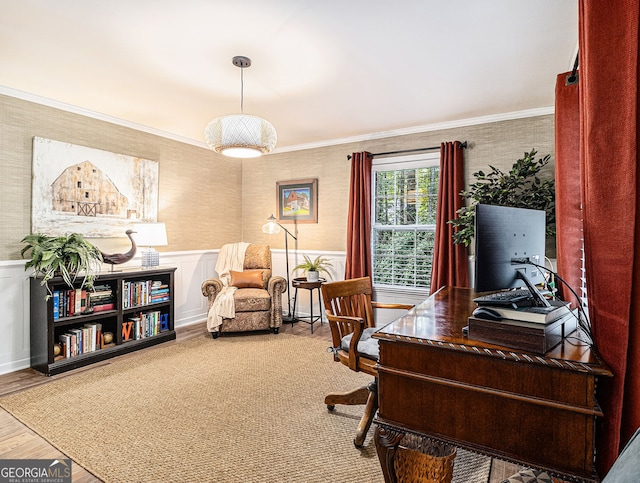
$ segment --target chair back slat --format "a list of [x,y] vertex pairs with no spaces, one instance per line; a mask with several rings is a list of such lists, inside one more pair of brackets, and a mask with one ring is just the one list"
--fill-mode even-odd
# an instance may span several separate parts
[[[372,289],[370,277],[364,277],[355,279],[325,283],[321,287],[325,309],[327,316],[343,316],[358,317],[363,319],[365,328],[375,327],[373,311],[371,303],[372,295]],[[338,340],[353,331],[351,325],[339,321],[335,321],[335,325],[339,330],[339,334],[332,334],[334,338],[338,336]]]

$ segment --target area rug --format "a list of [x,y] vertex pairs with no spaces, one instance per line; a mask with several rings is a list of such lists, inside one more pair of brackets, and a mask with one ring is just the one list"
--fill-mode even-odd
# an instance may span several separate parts
[[[328,342],[286,334],[260,334],[240,337],[224,337],[214,340],[203,336],[180,343],[156,347],[43,385],[1,398],[1,406],[76,462],[105,482],[131,482],[180,481],[264,483],[348,482],[375,483],[384,481],[377,457],[371,431],[362,450],[355,449],[352,442],[362,407],[338,406],[333,413],[328,412],[323,402],[325,394],[332,391],[344,391],[369,382],[369,376],[353,372],[333,360],[326,350]],[[460,483],[487,483],[491,459],[459,450],[454,467],[454,481]]]

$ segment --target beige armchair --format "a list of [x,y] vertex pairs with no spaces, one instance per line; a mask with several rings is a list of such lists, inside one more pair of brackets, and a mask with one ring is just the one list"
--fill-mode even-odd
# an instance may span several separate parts
[[[212,337],[216,339],[221,332],[237,332],[269,330],[277,334],[282,324],[282,295],[287,289],[286,279],[280,276],[272,276],[272,261],[270,247],[266,245],[249,244],[246,249],[243,270],[262,270],[262,288],[254,287],[238,288],[233,295],[235,307],[235,319],[224,318],[218,332],[212,332]],[[203,282],[201,288],[203,296],[208,297],[208,307],[210,309],[216,297],[223,288],[222,280],[210,278]]]

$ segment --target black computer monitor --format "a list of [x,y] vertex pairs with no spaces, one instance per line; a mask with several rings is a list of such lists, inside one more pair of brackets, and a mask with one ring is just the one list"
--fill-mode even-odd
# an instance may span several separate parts
[[487,292],[527,286],[536,305],[548,305],[548,302],[534,286],[545,281],[542,271],[528,262],[544,266],[545,256],[546,216],[545,211],[492,205],[478,204],[475,208],[475,281],[474,288],[476,292]]

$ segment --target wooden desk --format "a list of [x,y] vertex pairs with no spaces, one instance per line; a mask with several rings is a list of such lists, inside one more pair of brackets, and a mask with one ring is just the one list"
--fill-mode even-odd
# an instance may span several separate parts
[[377,331],[372,337],[379,338],[380,352],[378,383],[379,409],[376,420],[375,441],[386,482],[396,482],[393,459],[397,445],[406,432],[441,440],[474,451],[547,471],[568,481],[598,481],[594,461],[596,419],[602,412],[595,398],[597,377],[611,377],[612,373],[587,345],[571,345],[566,339],[543,357],[468,339],[462,335],[462,329],[475,306],[473,302],[474,293],[470,289],[444,288],[400,318]]

